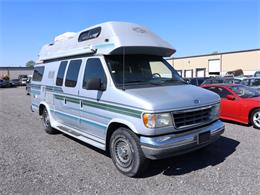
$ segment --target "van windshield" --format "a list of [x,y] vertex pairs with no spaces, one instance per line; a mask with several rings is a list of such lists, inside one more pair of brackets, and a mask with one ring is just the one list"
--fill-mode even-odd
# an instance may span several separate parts
[[[161,57],[156,56],[140,55],[125,55],[123,58],[123,55],[111,55],[105,57],[108,66],[114,82],[118,88],[135,88],[155,86],[175,85],[186,84],[186,82],[182,79],[174,68],[165,60]],[[124,72],[123,69],[123,60],[124,62]]]

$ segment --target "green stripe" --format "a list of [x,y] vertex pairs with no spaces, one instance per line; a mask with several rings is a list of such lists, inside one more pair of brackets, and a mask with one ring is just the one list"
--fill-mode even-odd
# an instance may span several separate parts
[[80,100],[75,98],[66,97],[66,101],[78,104],[80,103]]
[[89,101],[83,100],[83,105],[89,106],[105,110],[118,113],[127,115],[139,118],[141,118],[141,114],[142,112],[129,109],[121,107],[110,105],[105,104],[101,103],[97,103]]
[[54,95],[56,99],[63,100],[64,100],[64,97],[62,97],[64,96]]
[[[90,101],[84,100],[82,100],[83,105],[92,107],[104,110],[113,112],[130,116],[138,118],[142,118],[141,117],[142,112],[140,111],[135,110],[127,108],[111,105],[106,104],[102,103],[98,103]],[[54,96],[55,98],[60,100],[64,100],[64,98],[66,98],[66,102],[67,101],[78,104],[80,103],[80,99],[74,98],[58,95],[55,94]]]

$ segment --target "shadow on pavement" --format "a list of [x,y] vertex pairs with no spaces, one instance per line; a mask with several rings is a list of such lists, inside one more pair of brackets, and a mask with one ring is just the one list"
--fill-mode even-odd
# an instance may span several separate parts
[[152,161],[149,167],[146,171],[142,178],[149,177],[162,173],[164,175],[171,176],[182,175],[194,171],[205,168],[209,166],[214,166],[219,164],[223,162],[229,156],[236,151],[236,147],[240,144],[238,141],[225,137],[221,136],[218,140],[207,147],[194,152],[182,155],[160,160]]
[[227,120],[223,119],[221,119],[221,121],[227,123],[231,124],[238,125],[246,127],[250,127],[252,125],[248,124],[245,124],[234,121]]
[[[240,142],[223,136],[221,136],[217,141],[206,147],[190,153],[182,155],[160,160],[156,160],[152,161],[147,169],[143,175],[139,176],[139,178],[145,178],[154,176],[162,173],[163,175],[172,176],[182,175],[190,172],[205,168],[209,166],[214,166],[219,164],[223,162],[229,156],[236,151],[236,147],[238,146]],[[97,152],[109,158],[109,154],[104,151],[77,139],[65,134],[62,134],[66,137],[70,138],[78,143],[96,151]]]

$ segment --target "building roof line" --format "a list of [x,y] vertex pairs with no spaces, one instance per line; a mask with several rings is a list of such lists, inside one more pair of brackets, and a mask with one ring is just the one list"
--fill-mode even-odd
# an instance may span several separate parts
[[167,60],[182,59],[195,57],[199,57],[212,56],[218,55],[229,54],[238,53],[247,52],[260,51],[260,48],[255,48],[257,49],[240,50],[234,51],[225,52],[217,53],[206,54],[196,55],[187,56],[179,57],[175,57],[167,58]]
[[4,70],[8,69],[9,70],[33,70],[33,67],[21,67],[7,66],[3,66],[1,67],[0,65],[0,70]]

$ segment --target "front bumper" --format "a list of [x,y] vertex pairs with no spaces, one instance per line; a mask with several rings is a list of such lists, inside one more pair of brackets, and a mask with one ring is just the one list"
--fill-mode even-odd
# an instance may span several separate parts
[[[141,147],[145,156],[150,159],[160,159],[178,155],[186,153],[203,147],[217,140],[224,131],[224,123],[219,120],[205,127],[198,128],[194,130],[182,133],[178,133],[160,136],[154,137],[149,137],[141,136],[140,139]],[[200,144],[198,140],[199,134],[205,132],[210,132],[209,139],[201,143]]]

